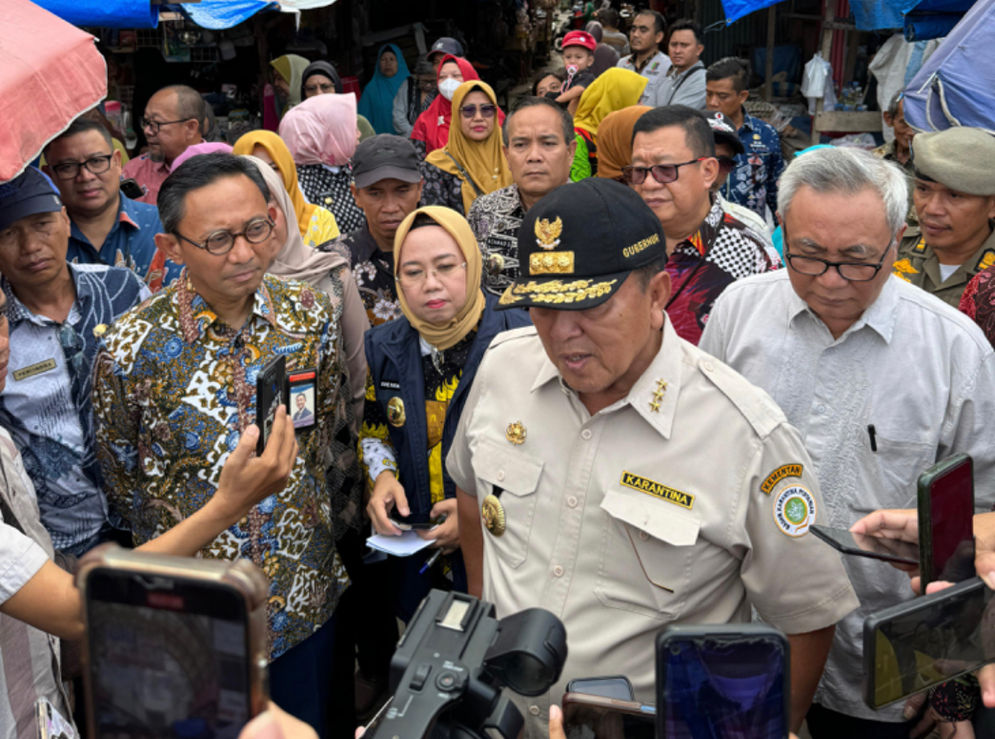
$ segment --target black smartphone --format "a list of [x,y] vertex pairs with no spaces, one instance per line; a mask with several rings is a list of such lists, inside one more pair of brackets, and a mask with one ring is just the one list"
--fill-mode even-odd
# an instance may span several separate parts
[[656,642],[657,719],[656,736],[671,739],[699,739],[728,736],[742,736],[754,739],[785,739],[789,732],[789,643],[782,632],[762,624],[731,624],[727,625],[669,626],[658,635]]
[[257,374],[256,423],[260,430],[260,434],[257,444],[257,454],[262,455],[271,432],[277,410],[280,404],[289,407],[288,389],[285,356],[280,355],[268,362]]
[[596,695],[577,692],[568,692],[563,696],[562,703],[564,732],[568,739],[655,739],[655,707],[628,700],[623,700]]
[[975,577],[933,594],[916,598],[871,615],[864,621],[864,697],[868,706],[875,710],[962,674],[968,673],[995,659],[995,598],[980,578]]
[[134,178],[125,178],[120,180],[120,192],[130,199],[134,200],[143,197],[145,194],[145,190]]
[[266,624],[267,579],[248,559],[233,562],[155,555],[107,545],[95,548],[81,559],[77,582],[83,594],[86,635],[84,642],[84,676],[90,739],[138,739],[146,737],[204,736],[235,739],[246,722],[266,707]]
[[810,529],[815,536],[844,554],[862,556],[915,566],[919,565],[919,549],[918,544],[899,540],[854,533],[846,529],[813,524]]
[[630,680],[625,676],[619,675],[617,676],[609,676],[573,679],[568,682],[566,688],[566,693],[580,693],[605,697],[625,701],[634,701],[634,693]]
[[918,514],[920,571],[923,591],[929,582],[940,580],[958,582],[974,575],[974,557],[975,551],[973,530],[974,498],[972,457],[965,454],[958,454],[941,461],[924,472],[918,479]]
[[429,511],[422,514],[412,514],[408,516],[402,516],[395,507],[388,514],[390,519],[399,529],[404,530],[420,529],[425,530],[433,528],[446,519],[442,517],[431,518]]

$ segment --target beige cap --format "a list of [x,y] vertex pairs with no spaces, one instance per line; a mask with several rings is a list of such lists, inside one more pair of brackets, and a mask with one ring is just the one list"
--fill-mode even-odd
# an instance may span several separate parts
[[975,195],[995,195],[995,137],[981,129],[972,127],[955,127],[939,132],[917,134],[912,140],[911,147],[915,172],[957,191]]

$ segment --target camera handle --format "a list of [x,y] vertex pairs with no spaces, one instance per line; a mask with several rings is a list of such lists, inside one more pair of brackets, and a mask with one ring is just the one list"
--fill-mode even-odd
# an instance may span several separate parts
[[[452,727],[449,734],[449,739],[488,739],[496,733],[505,739],[517,739],[524,725],[522,715],[512,701],[502,694],[491,713],[480,725],[478,729],[472,729],[464,725],[459,724]],[[483,733],[489,729],[494,731],[490,734]]]

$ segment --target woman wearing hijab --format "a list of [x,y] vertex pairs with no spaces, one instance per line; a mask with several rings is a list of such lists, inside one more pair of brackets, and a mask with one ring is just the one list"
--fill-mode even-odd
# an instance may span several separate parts
[[597,177],[614,179],[625,184],[621,169],[631,163],[633,129],[636,122],[644,113],[652,109],[651,106],[635,105],[607,114],[598,128],[597,145],[598,164]]
[[429,106],[438,94],[435,69],[427,59],[421,58],[417,63],[413,74],[400,84],[393,102],[393,120],[394,132],[399,136],[410,137],[414,124],[418,118]]
[[349,257],[339,251],[318,251],[304,243],[296,227],[295,207],[279,173],[264,160],[253,156],[244,156],[258,167],[270,192],[270,202],[275,211],[273,236],[275,244],[280,245],[278,253],[268,269],[270,274],[283,278],[303,281],[328,294],[332,302],[335,316],[342,332],[349,380],[354,431],[358,431],[359,421],[362,415],[365,390],[366,364],[362,338],[370,325],[355,281],[349,268]]
[[394,133],[393,116],[393,106],[394,98],[399,88],[410,75],[406,62],[398,47],[394,44],[385,44],[378,52],[376,68],[372,78],[363,91],[359,104],[358,112],[369,120],[377,134],[384,133]]
[[280,119],[288,110],[301,101],[302,97],[300,92],[302,76],[308,65],[308,60],[296,54],[286,54],[271,61],[270,64],[274,71],[273,81],[272,85],[267,84],[264,89],[263,120],[264,128],[270,130],[275,130]]
[[598,77],[581,95],[574,118],[574,123],[577,146],[570,177],[571,181],[577,181],[597,174],[597,139],[599,126],[604,118],[610,113],[637,104],[647,83],[647,78],[632,71],[616,67],[608,70]]
[[216,153],[231,153],[233,148],[225,142],[203,142],[198,144],[190,145],[172,161],[171,169],[175,169],[190,158],[203,154]]
[[422,165],[423,186],[422,203],[426,205],[443,205],[465,215],[477,197],[512,184],[513,179],[503,151],[496,98],[491,86],[478,80],[463,83],[454,94],[452,104],[459,119],[450,128],[448,143],[445,147],[429,154]]
[[321,60],[310,63],[303,71],[300,82],[301,91],[300,96],[301,101],[319,94],[328,94],[335,93],[340,94],[344,91],[341,79],[334,66],[326,61]]
[[[392,512],[441,521],[434,529],[417,531],[424,538],[433,540],[432,547],[406,558],[393,559],[395,577],[392,592],[398,592],[398,616],[407,621],[430,587],[466,590],[465,573],[459,551],[459,536],[455,486],[443,465],[478,365],[493,337],[501,331],[529,324],[526,311],[494,311],[496,297],[486,297],[480,288],[482,263],[479,247],[466,220],[449,209],[427,205],[406,216],[396,233],[394,271],[403,317],[370,329],[365,340],[368,370],[364,415],[360,439],[360,451],[372,490],[367,511],[378,534],[399,535],[402,531],[389,519]],[[434,550],[440,549],[449,556],[440,558],[425,576],[417,574]]]
[[307,200],[325,207],[333,213],[343,235],[365,225],[365,216],[354,200],[350,188],[351,176],[349,161],[355,150],[358,137],[355,94],[342,94],[321,94],[307,99],[290,111],[280,123],[279,134],[287,146],[296,165],[301,188]]
[[238,139],[233,148],[233,153],[237,155],[251,155],[265,162],[268,168],[276,172],[280,177],[292,207],[292,221],[297,225],[299,233],[306,245],[314,247],[338,237],[340,233],[335,217],[329,210],[307,201],[298,183],[297,170],[289,150],[283,140],[274,132],[258,130],[247,133]]
[[425,155],[445,146],[448,141],[452,112],[451,101],[457,88],[465,81],[479,80],[479,77],[471,64],[465,59],[447,54],[442,58],[436,77],[439,94],[415,122],[410,136],[414,142],[423,142]]

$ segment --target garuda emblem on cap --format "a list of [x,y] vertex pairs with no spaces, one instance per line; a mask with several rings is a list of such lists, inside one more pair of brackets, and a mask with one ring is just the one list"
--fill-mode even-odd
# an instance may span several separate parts
[[534,231],[537,238],[537,243],[540,248],[547,250],[553,250],[559,243],[559,238],[562,232],[563,224],[560,216],[551,222],[547,218],[536,219],[534,226]]

